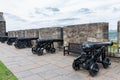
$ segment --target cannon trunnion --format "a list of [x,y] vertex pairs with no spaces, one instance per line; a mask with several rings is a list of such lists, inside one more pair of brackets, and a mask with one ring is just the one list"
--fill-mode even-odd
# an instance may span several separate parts
[[105,48],[108,46],[112,46],[113,44],[113,42],[86,42],[82,44],[83,53],[82,51],[81,54],[81,55],[76,58],[73,62],[72,66],[75,71],[76,69],[76,71],[81,69],[82,68],[83,68],[89,71],[90,75],[93,76],[97,75],[97,74],[99,71],[99,67],[98,63],[102,63],[102,64],[105,69],[108,68],[111,63],[110,64],[110,59],[106,57],[106,52]]

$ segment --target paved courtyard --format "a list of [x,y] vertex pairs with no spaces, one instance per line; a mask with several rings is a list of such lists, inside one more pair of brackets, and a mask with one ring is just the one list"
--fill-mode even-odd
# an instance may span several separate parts
[[13,73],[19,80],[120,80],[120,62],[116,62],[115,60],[112,60],[112,63],[108,69],[104,69],[100,63],[99,67],[100,65],[100,70],[97,76],[93,77],[90,76],[87,70],[74,71],[71,66],[73,61],[76,56],[77,55],[73,55],[63,56],[63,52],[61,51],[54,53],[56,54],[51,54],[45,53],[45,54],[41,56],[38,56],[34,54],[33,55],[30,48],[22,49],[17,49],[13,46],[9,46],[6,44],[4,44],[0,43],[0,59]]

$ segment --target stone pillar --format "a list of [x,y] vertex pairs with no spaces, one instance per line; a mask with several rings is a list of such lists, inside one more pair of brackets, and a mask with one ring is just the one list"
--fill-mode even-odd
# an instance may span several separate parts
[[5,36],[6,32],[6,23],[4,19],[3,14],[4,13],[0,12],[0,36]]
[[117,34],[118,38],[117,40],[118,42],[118,54],[115,56],[120,57],[120,21],[118,21],[117,26],[117,30],[118,36]]

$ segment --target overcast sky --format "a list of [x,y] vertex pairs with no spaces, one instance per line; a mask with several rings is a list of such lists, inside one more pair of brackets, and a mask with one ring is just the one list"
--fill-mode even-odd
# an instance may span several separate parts
[[57,27],[65,25],[76,24],[92,23],[99,22],[109,22],[110,29],[116,29],[117,27],[117,23],[120,19],[120,0],[0,0],[0,12],[4,12],[4,15],[6,22],[7,31],[9,31],[23,29],[28,29],[35,28],[48,27],[55,26]]

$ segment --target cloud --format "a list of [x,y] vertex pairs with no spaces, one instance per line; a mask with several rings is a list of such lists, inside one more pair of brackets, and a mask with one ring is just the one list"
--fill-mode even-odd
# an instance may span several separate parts
[[49,11],[58,12],[60,11],[58,8],[50,7],[45,8],[49,10]]
[[21,18],[20,17],[10,13],[4,13],[5,16],[10,19],[17,21],[26,22],[26,20]]
[[38,8],[35,8],[34,10],[35,14],[46,16],[49,16],[47,12],[46,14],[42,9]]
[[66,18],[64,19],[58,19],[57,21],[61,22],[68,21],[78,20],[80,18]]
[[84,14],[88,14],[92,13],[92,10],[91,10],[87,8],[82,8],[78,10],[78,12]]
[[7,26],[7,31],[12,30],[20,29],[35,28],[53,26],[65,25],[80,24],[94,22],[109,22],[110,24],[110,29],[116,29],[117,21],[119,21],[120,17],[120,1],[118,0],[68,0],[46,0],[13,0],[9,2],[7,1],[9,0],[0,0],[0,10],[5,13],[5,18]]

